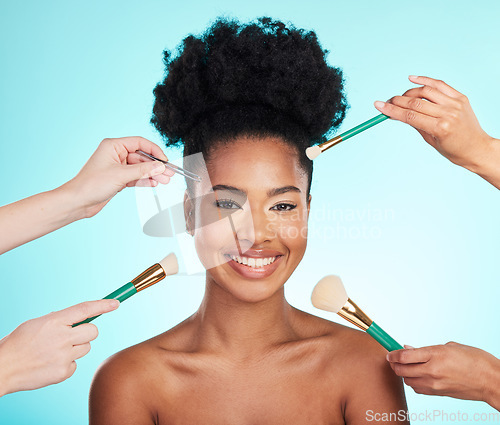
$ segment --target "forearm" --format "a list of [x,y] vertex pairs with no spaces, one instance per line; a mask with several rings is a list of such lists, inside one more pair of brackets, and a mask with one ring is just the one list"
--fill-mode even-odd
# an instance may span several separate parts
[[1,397],[12,392],[11,387],[11,383],[12,373],[11,369],[12,365],[11,359],[9,357],[9,349],[6,345],[6,337],[0,340],[0,397]]
[[0,234],[2,234],[0,241],[0,254],[8,251],[25,243],[47,234],[68,224],[84,217],[84,209],[78,206],[78,199],[64,185],[56,189],[38,194],[5,206],[0,207]]
[[491,369],[488,374],[488,382],[487,386],[485,390],[485,394],[484,401],[500,412],[500,359],[496,358],[492,361]]
[[486,149],[484,149],[474,162],[474,163],[466,167],[471,171],[477,174],[497,188],[500,189],[500,139],[489,138]]

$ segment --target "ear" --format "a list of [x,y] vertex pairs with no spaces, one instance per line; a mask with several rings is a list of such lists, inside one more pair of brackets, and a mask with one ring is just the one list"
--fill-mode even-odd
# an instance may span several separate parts
[[310,194],[307,201],[307,215],[309,219],[310,206],[312,198],[312,197]]
[[184,208],[184,214],[186,226],[186,230],[192,237],[194,234],[195,223],[194,218],[194,205],[186,189],[184,196],[184,202],[183,200]]

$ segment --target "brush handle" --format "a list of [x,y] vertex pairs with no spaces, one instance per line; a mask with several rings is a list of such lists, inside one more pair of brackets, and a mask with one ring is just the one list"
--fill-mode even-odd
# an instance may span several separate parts
[[399,350],[404,348],[390,336],[381,328],[373,321],[371,325],[366,332],[371,336],[385,348],[389,351]]
[[390,117],[383,114],[374,117],[343,133],[337,136],[343,140],[345,140],[356,135],[361,132],[366,130],[375,125],[384,121]]
[[[115,299],[122,302],[129,298],[137,293],[137,290],[133,284],[129,282],[116,290],[102,299]],[[89,323],[101,315],[99,315],[87,319],[78,323],[71,325],[74,327],[85,323]]]

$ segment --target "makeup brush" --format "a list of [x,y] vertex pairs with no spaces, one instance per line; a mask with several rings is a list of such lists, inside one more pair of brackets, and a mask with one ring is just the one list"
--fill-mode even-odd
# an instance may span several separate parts
[[329,275],[320,280],[316,285],[312,293],[311,299],[312,303],[316,308],[337,313],[342,317],[365,331],[386,349],[392,351],[404,348],[398,343],[373,321],[348,297],[340,277],[333,275]]
[[353,128],[323,143],[319,145],[313,146],[306,149],[306,154],[309,159],[313,160],[326,150],[339,143],[362,132],[383,121],[389,118],[389,117],[381,113],[380,115],[368,120]]
[[[139,292],[157,283],[166,277],[178,273],[178,262],[175,253],[171,253],[164,258],[164,259],[150,267],[128,283],[119,288],[105,297],[103,299],[115,299],[122,302]],[[100,316],[94,316],[76,324],[72,325],[74,327],[84,323],[88,323]]]

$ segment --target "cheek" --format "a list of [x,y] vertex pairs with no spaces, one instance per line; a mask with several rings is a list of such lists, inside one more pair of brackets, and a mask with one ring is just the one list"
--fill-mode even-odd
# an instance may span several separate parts
[[292,253],[302,255],[305,250],[307,243],[308,228],[307,224],[307,210],[294,210],[293,214],[278,217],[278,219],[270,223],[274,226],[276,235],[285,246],[287,246]]

